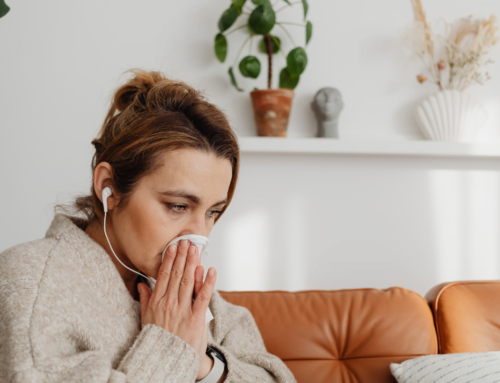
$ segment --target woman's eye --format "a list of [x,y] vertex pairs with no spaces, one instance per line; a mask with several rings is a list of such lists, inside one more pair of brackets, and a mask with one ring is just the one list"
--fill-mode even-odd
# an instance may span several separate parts
[[208,212],[210,217],[213,218],[214,218],[221,214],[221,210],[213,210],[209,212]]
[[[188,209],[188,205],[174,204],[170,203],[166,203],[167,206],[171,212],[175,214],[179,214],[182,213]],[[223,212],[220,210],[212,210],[207,212],[207,213],[210,218],[214,218],[221,214]]]
[[170,209],[171,210],[176,213],[183,211],[188,207],[185,205],[167,204],[167,205]]

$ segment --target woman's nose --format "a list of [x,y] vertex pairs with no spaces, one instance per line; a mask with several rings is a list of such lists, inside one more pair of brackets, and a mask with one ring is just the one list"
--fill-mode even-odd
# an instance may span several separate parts
[[191,220],[189,220],[179,235],[179,236],[193,234],[200,235],[208,237],[210,229],[207,226],[206,221],[204,216],[197,215],[193,216]]

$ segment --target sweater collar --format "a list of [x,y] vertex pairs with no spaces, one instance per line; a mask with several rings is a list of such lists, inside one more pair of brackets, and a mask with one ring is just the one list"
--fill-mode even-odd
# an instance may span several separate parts
[[[135,303],[117,269],[106,250],[96,242],[84,231],[88,223],[86,220],[78,217],[73,217],[62,214],[56,214],[45,236],[48,238],[54,238],[60,241],[64,241],[71,247],[73,251],[67,253],[68,261],[72,262],[79,268],[81,276],[100,293],[109,297],[113,301],[117,303],[126,300],[130,307],[135,307]],[[151,291],[154,286],[148,281]]]

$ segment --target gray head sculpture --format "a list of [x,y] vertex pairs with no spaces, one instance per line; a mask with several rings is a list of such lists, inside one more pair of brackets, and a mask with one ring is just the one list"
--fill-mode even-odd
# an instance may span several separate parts
[[341,111],[344,105],[341,94],[336,88],[326,87],[321,89],[317,92],[311,105],[312,108],[315,113],[318,124],[318,128],[317,137],[321,137],[338,138],[338,119]]

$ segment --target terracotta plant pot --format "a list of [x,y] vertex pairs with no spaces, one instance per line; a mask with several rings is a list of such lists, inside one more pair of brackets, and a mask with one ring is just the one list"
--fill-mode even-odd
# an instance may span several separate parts
[[286,137],[287,128],[294,91],[290,89],[281,89],[275,89],[255,90],[250,93],[252,100],[255,120],[257,127],[257,136]]

